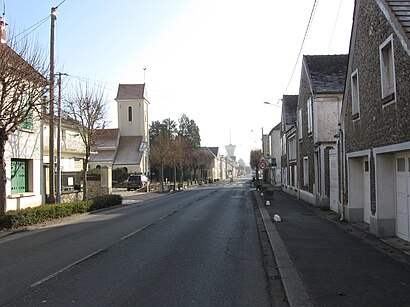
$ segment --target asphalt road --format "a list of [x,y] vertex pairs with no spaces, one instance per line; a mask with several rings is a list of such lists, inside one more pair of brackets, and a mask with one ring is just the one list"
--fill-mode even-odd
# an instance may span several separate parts
[[83,216],[72,223],[13,235],[0,239],[1,282],[0,287],[0,306],[37,306],[41,305],[58,306],[76,305],[87,306],[267,306],[273,305],[270,283],[266,267],[266,252],[261,247],[252,201],[247,186],[244,181],[176,193],[136,204]]

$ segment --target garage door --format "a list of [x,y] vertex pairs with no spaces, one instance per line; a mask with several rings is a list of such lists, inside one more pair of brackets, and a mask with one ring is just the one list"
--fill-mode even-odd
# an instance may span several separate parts
[[410,154],[405,155],[398,155],[396,159],[396,189],[397,193],[396,210],[396,228],[397,236],[407,241],[410,241],[410,203],[409,199],[410,189]]
[[338,198],[339,200],[338,181],[338,163],[337,154],[336,150],[330,150],[329,153],[330,176],[330,209],[333,211],[338,212],[339,208],[339,203]]

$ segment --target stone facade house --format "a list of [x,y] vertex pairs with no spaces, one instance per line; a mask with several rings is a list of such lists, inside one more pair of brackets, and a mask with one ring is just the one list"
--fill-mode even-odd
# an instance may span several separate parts
[[267,175],[266,177],[271,184],[275,186],[281,186],[281,155],[280,136],[281,122],[271,129],[268,135],[269,137],[270,156],[266,158],[268,163]]
[[370,231],[377,236],[397,236],[410,242],[410,87],[410,30],[409,26],[410,6],[409,1],[367,0],[356,0],[355,6],[345,91],[341,116],[341,128],[339,135],[342,161],[340,201],[343,206],[343,216],[347,221],[354,222],[363,221],[369,224]]
[[303,59],[297,111],[298,167],[299,197],[304,200],[316,206],[326,209],[330,207],[330,153],[336,151],[336,136],[344,89],[348,56],[344,55],[305,55]]
[[281,181],[282,189],[290,194],[296,195],[297,181],[296,182],[297,172],[297,158],[296,122],[297,118],[296,114],[298,99],[298,95],[284,95],[282,99],[281,129],[280,131],[281,139]]
[[137,173],[149,176],[149,162],[148,158],[149,140],[149,134],[148,111],[149,102],[146,98],[145,88],[145,84],[119,84],[118,92],[116,96],[118,117],[118,128],[100,130],[96,135],[96,144],[90,159],[90,164],[91,168],[96,168],[104,166],[114,169],[119,168],[125,168],[130,173]]

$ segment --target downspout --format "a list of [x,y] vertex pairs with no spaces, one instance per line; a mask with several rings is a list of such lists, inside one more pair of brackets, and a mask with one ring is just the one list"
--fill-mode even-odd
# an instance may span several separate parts
[[343,129],[342,130],[340,123],[339,126],[339,130],[338,128],[339,136],[339,146],[340,152],[339,150],[340,156],[340,162],[341,160],[340,166],[341,170],[340,171],[341,177],[341,181],[340,188],[341,186],[340,197],[340,212],[341,214],[340,219],[342,222],[345,218],[344,193],[345,195],[345,161],[344,156],[345,158],[344,138],[344,134]]

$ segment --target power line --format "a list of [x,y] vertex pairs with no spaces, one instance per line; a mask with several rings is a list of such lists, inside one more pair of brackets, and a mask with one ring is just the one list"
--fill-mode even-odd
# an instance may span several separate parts
[[288,89],[293,78],[294,73],[296,69],[300,56],[302,52],[305,41],[307,36],[310,29],[311,24],[313,20],[314,14],[317,6],[318,0],[315,0],[313,6],[310,16],[309,20],[301,46],[298,54],[297,59],[295,64],[290,78],[284,93],[286,93]]
[[342,0],[340,0],[338,9],[337,14],[335,20],[335,21],[331,35],[328,46],[327,53],[329,53],[330,46],[333,39],[334,34],[335,30],[338,20],[341,8],[342,2]]
[[55,7],[56,9],[66,1],[67,0],[64,0],[61,2]]
[[[21,41],[27,37],[33,32],[37,29],[43,24],[51,17],[49,16],[47,16],[35,24],[31,26],[23,31],[16,35],[15,34],[15,38],[19,37],[19,36],[28,31],[29,31],[27,34],[26,34],[17,41],[17,43]],[[28,30],[32,30],[30,31]]]

